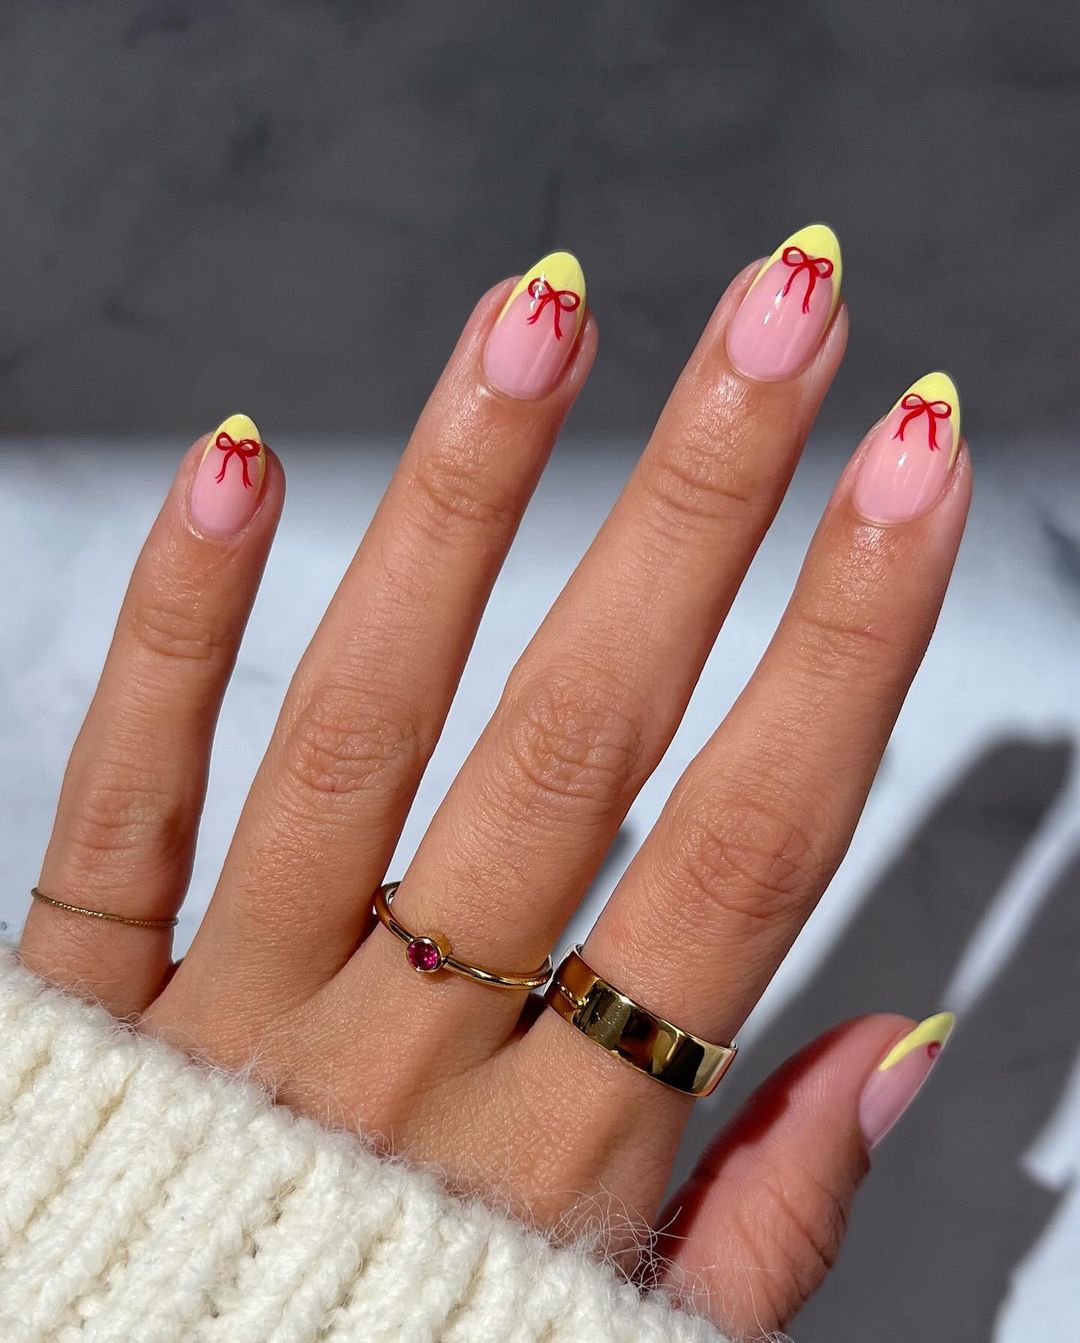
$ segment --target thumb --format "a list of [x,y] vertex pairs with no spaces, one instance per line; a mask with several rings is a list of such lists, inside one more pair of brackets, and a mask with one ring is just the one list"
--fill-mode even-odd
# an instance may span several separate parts
[[895,1015],[877,1015],[851,1021],[827,1033],[787,1062],[765,1082],[708,1149],[690,1179],[677,1192],[659,1222],[665,1287],[737,1337],[782,1329],[825,1278],[842,1244],[852,1199],[869,1166],[869,1152],[905,1110],[925,1080],[954,1024],[947,1012],[920,1023]]

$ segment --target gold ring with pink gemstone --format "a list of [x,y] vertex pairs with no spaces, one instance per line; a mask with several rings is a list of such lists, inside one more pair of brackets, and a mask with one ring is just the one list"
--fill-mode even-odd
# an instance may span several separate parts
[[405,945],[405,958],[411,969],[421,975],[432,975],[445,971],[493,988],[527,991],[542,987],[551,978],[553,967],[550,955],[537,970],[526,974],[506,973],[471,964],[455,956],[449,942],[443,934],[435,932],[421,934],[413,932],[398,920],[392,909],[394,897],[400,883],[394,882],[381,886],[374,897],[373,912],[383,926]]

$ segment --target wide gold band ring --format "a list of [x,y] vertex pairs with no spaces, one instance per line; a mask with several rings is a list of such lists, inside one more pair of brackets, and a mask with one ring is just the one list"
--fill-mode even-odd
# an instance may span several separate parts
[[34,900],[64,912],[126,926],[153,929],[170,929],[176,926],[179,921],[177,917],[155,919],[147,918],[137,918],[75,905],[46,895],[38,887],[32,887],[31,894]]
[[373,903],[373,912],[385,928],[406,945],[406,961],[412,969],[421,975],[430,975],[444,970],[489,987],[513,990],[531,990],[543,986],[552,976],[552,963],[550,955],[539,969],[527,974],[505,973],[470,964],[454,956],[449,942],[441,933],[417,934],[405,927],[394,914],[392,908],[393,897],[400,883],[392,882],[382,886],[376,894]]
[[696,1097],[706,1095],[714,1089],[735,1058],[737,1045],[712,1045],[645,1009],[601,978],[583,960],[580,947],[568,953],[556,970],[544,996],[545,1002],[579,1032],[624,1063],[668,1087]]

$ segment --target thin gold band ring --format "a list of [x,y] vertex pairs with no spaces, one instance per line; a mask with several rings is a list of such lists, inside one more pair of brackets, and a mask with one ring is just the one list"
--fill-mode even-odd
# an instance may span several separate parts
[[526,974],[503,973],[467,963],[454,956],[449,941],[440,933],[416,934],[402,924],[392,912],[393,898],[400,883],[393,882],[381,886],[374,897],[373,911],[383,926],[406,946],[406,961],[412,969],[421,975],[431,975],[443,970],[484,985],[495,988],[526,991],[541,987],[550,979],[553,967],[550,955],[536,971]]
[[696,1097],[707,1095],[715,1088],[735,1058],[737,1045],[714,1045],[683,1030],[641,1006],[596,974],[580,955],[581,947],[571,950],[556,969],[543,1000],[581,1034],[624,1063],[668,1087]]
[[115,923],[127,926],[154,929],[169,929],[177,925],[179,918],[147,919],[136,918],[79,906],[48,896],[35,886],[31,890],[31,894],[34,899],[47,905],[67,913],[80,915],[106,922]]

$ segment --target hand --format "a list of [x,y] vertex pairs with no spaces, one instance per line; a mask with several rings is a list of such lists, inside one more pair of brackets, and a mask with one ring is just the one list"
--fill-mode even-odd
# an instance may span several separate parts
[[[839,1028],[791,1061],[735,1118],[667,1211],[658,1211],[691,1099],[622,1064],[527,995],[415,971],[370,908],[449,706],[493,580],[558,431],[595,358],[596,330],[576,263],[562,253],[481,299],[414,433],[379,510],[294,677],[208,911],[186,958],[172,966],[169,931],[101,921],[35,901],[23,935],[23,958],[38,971],[217,1065],[253,1067],[287,1105],[354,1126],[564,1236],[608,1220],[611,1249],[627,1251],[645,1224],[661,1227],[662,1279],[734,1330],[780,1327],[820,1282],[836,1251],[868,1150],[915,1092],[944,1033],[941,1021],[912,1036],[906,1018],[874,1015]],[[590,883],[630,805],[669,744],[741,579],[783,495],[809,427],[841,359],[847,335],[835,238],[815,227],[737,277],[712,316],[613,512],[513,672],[498,707],[405,872],[393,911],[412,930],[442,929],[466,961],[524,973],[542,963]],[[589,937],[583,955],[597,972],[649,1009],[716,1043],[735,1037],[842,859],[897,712],[937,617],[968,507],[970,472],[953,384],[938,374],[919,382],[870,433],[836,487],[778,631],[744,693],[684,775]],[[190,450],[136,566],[101,682],[71,757],[39,886],[48,897],[131,917],[168,920],[179,909],[189,877],[214,723],[283,502],[283,470],[250,421],[236,416]],[[877,1065],[904,1038],[895,1071]]]

